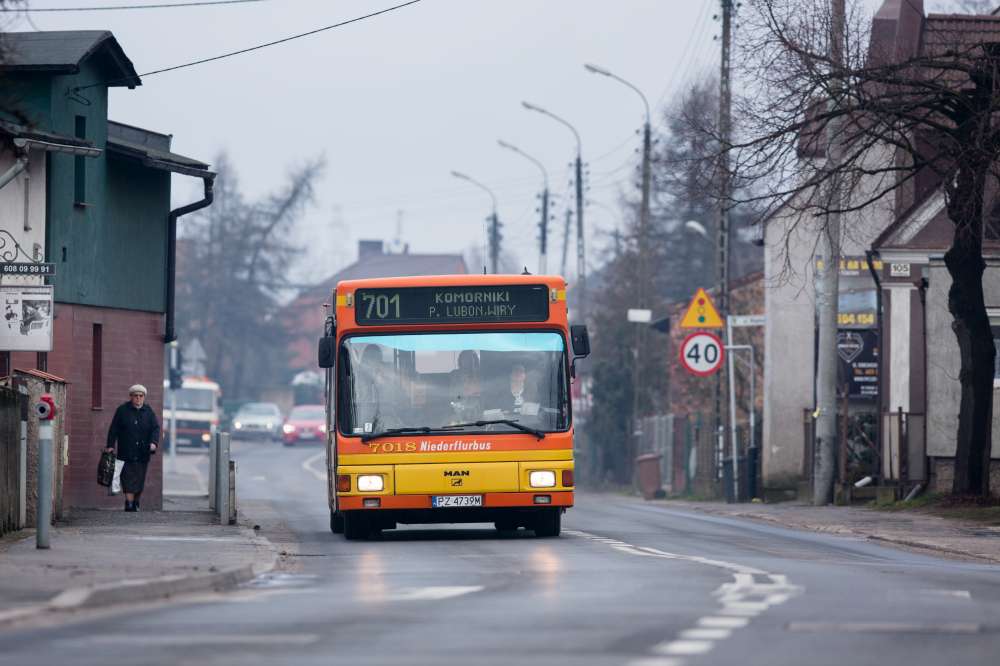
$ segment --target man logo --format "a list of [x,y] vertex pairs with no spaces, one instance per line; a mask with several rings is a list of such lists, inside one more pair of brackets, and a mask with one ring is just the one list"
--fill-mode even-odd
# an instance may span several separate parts
[[470,470],[444,470],[443,475],[446,477],[470,477]]

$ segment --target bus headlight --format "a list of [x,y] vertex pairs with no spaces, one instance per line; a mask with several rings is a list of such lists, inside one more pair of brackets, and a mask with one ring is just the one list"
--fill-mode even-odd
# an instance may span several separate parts
[[211,437],[210,433],[202,433],[201,438],[202,442],[207,443],[211,442]]
[[381,492],[384,488],[384,480],[382,475],[359,475],[357,478],[357,487],[359,492]]
[[240,429],[242,428],[242,423],[239,421],[235,421],[234,424],[235,429],[239,430]]
[[537,470],[529,472],[529,486],[538,488],[543,487],[554,487],[556,484],[556,477],[554,471],[544,470]]

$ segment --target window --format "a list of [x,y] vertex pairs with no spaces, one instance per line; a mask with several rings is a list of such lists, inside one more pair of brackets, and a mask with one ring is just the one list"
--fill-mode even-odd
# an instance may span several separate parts
[[102,324],[93,323],[92,344],[92,371],[91,373],[92,409],[100,409],[102,406],[102,391],[103,387],[102,383],[103,365],[103,329]]
[[[80,155],[74,156],[74,201],[77,205],[86,203],[86,157]],[[77,115],[75,118],[75,137],[79,139],[86,139],[86,116]]]

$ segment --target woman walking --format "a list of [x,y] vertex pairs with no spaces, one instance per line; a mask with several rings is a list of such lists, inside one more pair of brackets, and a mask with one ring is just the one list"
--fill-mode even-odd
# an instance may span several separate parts
[[151,455],[156,452],[160,436],[160,427],[156,416],[152,408],[145,404],[146,388],[139,383],[129,389],[129,400],[117,408],[109,428],[105,451],[113,452],[117,443],[117,459],[124,461],[121,476],[122,489],[125,495],[125,511],[133,512],[139,510],[139,501],[144,485],[148,462]]

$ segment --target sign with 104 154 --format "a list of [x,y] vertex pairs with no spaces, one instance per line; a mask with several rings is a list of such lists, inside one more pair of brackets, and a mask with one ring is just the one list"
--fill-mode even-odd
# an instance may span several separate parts
[[359,289],[355,294],[355,320],[360,325],[422,324],[445,323],[538,322],[547,320],[549,315],[549,288],[543,285],[410,287]]

